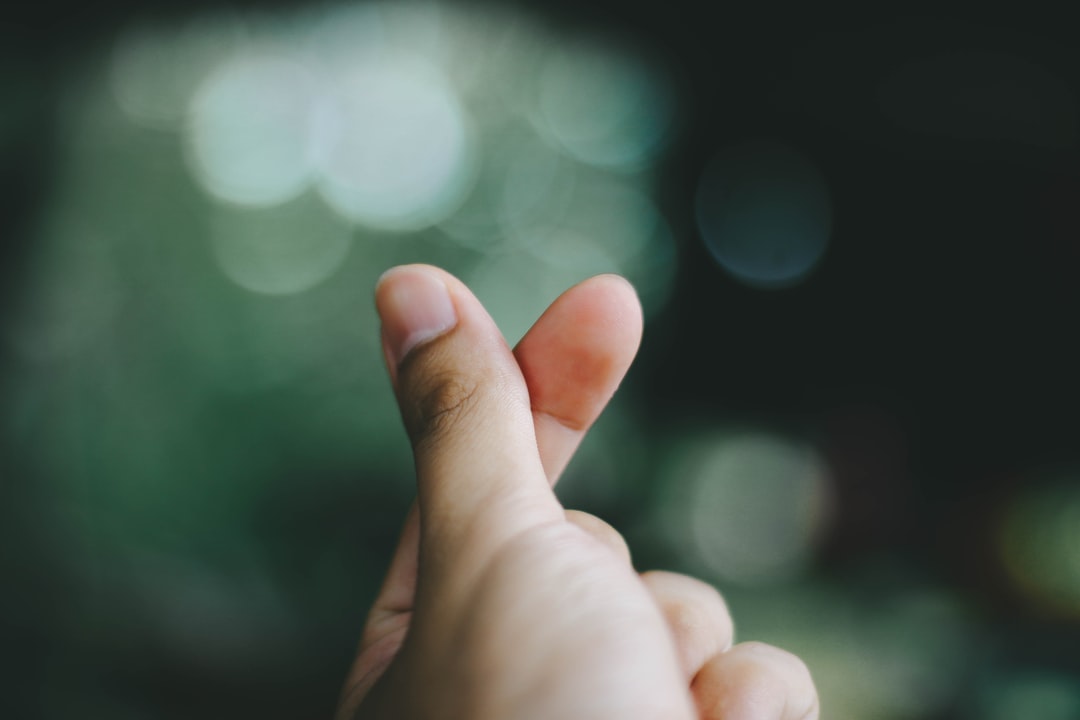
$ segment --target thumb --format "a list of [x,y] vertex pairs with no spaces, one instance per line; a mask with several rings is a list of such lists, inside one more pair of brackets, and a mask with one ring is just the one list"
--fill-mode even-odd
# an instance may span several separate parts
[[455,540],[480,531],[487,545],[533,525],[562,518],[562,510],[549,487],[538,451],[527,388],[517,362],[491,317],[465,285],[447,273],[431,266],[411,265],[394,268],[383,275],[376,288],[376,306],[381,319],[384,348],[404,424],[412,444],[416,467],[421,524],[425,538],[438,537],[441,548],[453,548]]

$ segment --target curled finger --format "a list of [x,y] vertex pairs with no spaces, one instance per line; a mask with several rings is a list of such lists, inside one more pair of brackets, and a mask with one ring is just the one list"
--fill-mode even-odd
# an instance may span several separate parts
[[737,645],[730,650],[715,656],[707,662],[694,679],[691,689],[703,720],[816,720],[819,716],[819,703],[817,693],[807,667],[797,656],[765,643],[748,642]]
[[726,604],[718,591],[709,584],[686,575],[663,571],[649,571],[641,575],[641,579],[652,595],[664,616],[674,641],[683,670],[688,680],[694,678],[710,658],[730,648],[733,637],[733,623]]

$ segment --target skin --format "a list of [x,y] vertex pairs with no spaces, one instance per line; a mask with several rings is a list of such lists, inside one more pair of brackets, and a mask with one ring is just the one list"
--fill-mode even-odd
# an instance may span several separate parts
[[375,292],[389,372],[414,453],[419,498],[408,516],[384,584],[372,608],[339,707],[337,720],[543,720],[816,720],[818,699],[806,666],[793,655],[761,643],[732,644],[732,622],[721,596],[710,586],[690,577],[664,572],[637,573],[619,533],[595,516],[562,508],[551,489],[586,432],[611,397],[636,353],[642,330],[641,308],[631,285],[617,276],[598,276],[571,288],[552,304],[512,352],[480,302],[460,281],[435,267],[416,265],[391,269],[380,281]]

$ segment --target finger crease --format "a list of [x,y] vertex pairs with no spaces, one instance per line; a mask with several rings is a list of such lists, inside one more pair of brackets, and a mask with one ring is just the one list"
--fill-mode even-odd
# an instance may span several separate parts
[[584,422],[550,412],[533,406],[531,411],[536,415],[547,417],[569,430],[576,432],[584,432],[587,428],[590,422]]

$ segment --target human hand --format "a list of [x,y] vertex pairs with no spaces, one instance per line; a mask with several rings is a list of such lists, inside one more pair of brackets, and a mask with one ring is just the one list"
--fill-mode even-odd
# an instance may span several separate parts
[[816,692],[805,665],[793,655],[758,642],[732,646],[732,623],[720,594],[703,582],[667,572],[636,573],[621,535],[597,517],[563,509],[551,489],[585,433],[610,398],[636,353],[642,326],[640,306],[630,284],[614,276],[599,276],[573,287],[554,302],[512,352],[482,305],[459,280],[431,266],[405,266],[388,271],[376,289],[384,352],[415,460],[419,499],[410,512],[386,578],[368,618],[337,716],[339,720],[557,720],[814,720],[819,716]]

